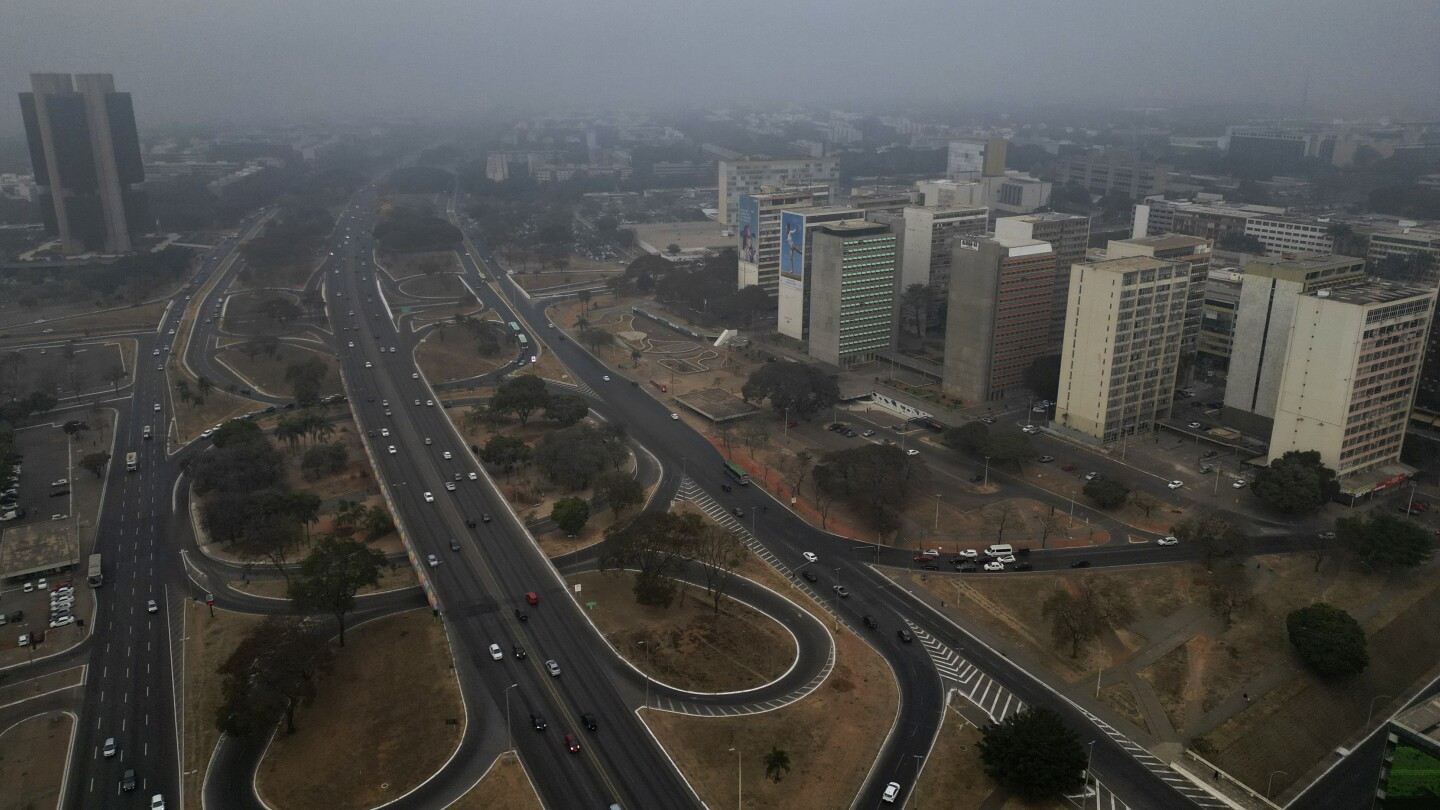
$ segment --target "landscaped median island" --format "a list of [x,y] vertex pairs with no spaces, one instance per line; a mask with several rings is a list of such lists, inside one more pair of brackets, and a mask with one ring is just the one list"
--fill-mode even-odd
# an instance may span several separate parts
[[668,606],[637,604],[633,590],[636,576],[630,571],[588,573],[567,577],[568,585],[582,587],[578,597],[582,605],[595,604],[587,613],[614,647],[635,667],[659,682],[680,689],[707,692],[725,692],[756,688],[774,680],[787,672],[797,653],[794,638],[772,618],[728,597],[721,599],[718,613],[702,587],[681,586],[676,599]]
[[[835,634],[836,650],[835,667],[820,687],[799,701],[773,711],[734,717],[699,717],[652,710],[643,712],[643,719],[705,803],[711,807],[728,807],[737,804],[737,750],[743,770],[745,807],[847,807],[852,802],[892,726],[898,706],[898,688],[884,659],[863,641],[844,629]],[[740,555],[734,572],[780,593],[830,626],[831,618],[790,583],[748,551]],[[691,507],[681,506],[678,513],[696,513]]]
[[481,780],[466,794],[448,806],[445,810],[544,810],[520,759],[507,753],[501,755],[493,764]]
[[[986,774],[980,754],[981,731],[956,712],[948,710],[947,715],[918,781],[901,795],[914,807],[979,808],[1000,787]],[[1057,810],[1074,806],[1057,800],[1024,801],[1018,797],[1011,797],[1000,804],[987,806],[1017,810]]]
[[256,778],[262,799],[278,810],[363,810],[394,799],[414,788],[441,768],[464,736],[465,714],[443,625],[425,608],[371,621],[352,629],[343,648],[330,643],[330,665],[315,675],[314,695],[295,712],[295,733],[287,733],[283,719],[261,763]]
[[0,787],[0,810],[25,810],[55,805],[60,797],[74,726],[74,718],[68,712],[53,711],[33,716],[0,731]]
[[183,772],[188,775],[183,784],[187,807],[200,807],[203,778],[220,736],[215,719],[222,702],[222,680],[216,674],[219,667],[231,654],[245,636],[262,623],[264,617],[209,608],[199,601],[184,600],[185,626],[183,658]]

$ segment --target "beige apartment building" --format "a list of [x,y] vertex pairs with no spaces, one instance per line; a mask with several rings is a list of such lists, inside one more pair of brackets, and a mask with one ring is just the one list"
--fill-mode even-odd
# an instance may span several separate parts
[[1374,280],[1361,284],[1317,290],[1300,295],[1296,302],[1275,413],[1268,458],[1273,461],[1288,451],[1318,451],[1325,465],[1336,471],[1344,488],[1349,478],[1376,471],[1380,477],[1405,472],[1397,464],[1415,394],[1436,298],[1435,290]]
[[1055,423],[1052,427],[1087,441],[1107,444],[1125,436],[1152,431],[1155,422],[1170,415],[1191,283],[1191,264],[1187,261],[1131,256],[1077,264],[1072,267]]
[[718,219],[722,226],[733,228],[738,224],[740,197],[791,187],[801,187],[811,185],[827,185],[833,198],[838,193],[839,173],[839,157],[811,158],[772,160],[721,160],[718,164]]

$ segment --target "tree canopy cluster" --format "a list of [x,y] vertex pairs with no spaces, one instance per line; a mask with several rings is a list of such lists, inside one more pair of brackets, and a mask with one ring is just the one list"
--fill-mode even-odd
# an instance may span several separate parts
[[694,513],[642,512],[626,523],[606,531],[606,553],[600,562],[601,570],[630,569],[636,571],[633,590],[637,603],[669,607],[677,593],[678,585],[672,577],[689,557],[707,567],[707,590],[717,607],[734,569],[739,563],[742,544],[737,536],[705,521]]
[[1071,645],[1071,658],[1077,657],[1083,646],[1107,631],[1121,628],[1133,621],[1135,612],[1133,597],[1123,581],[1113,578],[1096,576],[1082,579],[1072,590],[1065,587],[1056,588],[1043,602],[1042,613],[1051,623],[1052,636]]
[[1335,497],[1339,491],[1335,472],[1323,465],[1318,451],[1289,451],[1258,472],[1251,488],[1256,497],[1279,512],[1289,515],[1311,514]]
[[[663,302],[683,307],[703,316],[711,316],[720,322],[737,326],[753,324],[757,316],[774,310],[774,302],[762,288],[753,285],[737,289],[738,253],[728,248],[698,264],[665,261],[664,268],[652,261],[646,261],[644,273],[652,279],[656,297]],[[644,291],[648,285],[639,281],[643,273],[636,271],[636,288]]]
[[991,430],[990,426],[982,422],[972,421],[958,427],[948,429],[941,437],[941,442],[947,446],[975,457],[987,457],[995,464],[1007,462],[1019,463],[1034,458],[1036,454],[1029,437],[1012,429],[1002,430]]
[[823,493],[842,500],[872,528],[882,532],[891,531],[899,527],[901,514],[909,498],[923,487],[929,478],[928,467],[917,456],[909,456],[896,445],[866,444],[860,447],[826,453],[812,470],[813,485]]
[[291,263],[308,261],[310,256],[321,248],[335,224],[335,218],[326,208],[312,202],[290,201],[281,206],[281,211],[269,220],[259,235],[241,244],[238,249],[248,264],[262,276]]
[[1436,539],[1432,532],[1416,522],[1380,509],[1375,509],[1361,514],[1339,518],[1336,523],[1336,533],[1349,549],[1371,566],[1387,568],[1400,567],[1415,567],[1430,561],[1436,549]]
[[284,372],[284,378],[290,385],[295,402],[302,407],[308,407],[318,402],[321,390],[328,375],[328,367],[319,357],[309,357],[287,366]]
[[808,421],[818,413],[832,407],[839,399],[838,383],[817,365],[781,362],[763,364],[754,370],[742,387],[742,396],[746,402],[769,401],[772,407],[782,414],[788,412],[791,418]]
[[456,178],[452,173],[443,169],[424,165],[412,165],[397,168],[391,171],[385,181],[386,188],[389,192],[401,194],[421,194],[448,193],[454,189]]
[[328,645],[312,625],[296,617],[271,617],[248,634],[220,667],[222,702],[216,711],[215,724],[222,733],[238,737],[256,737],[269,733],[279,717],[285,718],[287,734],[296,731],[294,719],[295,710],[316,698],[316,678],[330,667],[332,659]]
[[427,206],[410,204],[383,206],[373,230],[373,234],[382,250],[388,252],[402,252],[450,250],[462,242],[462,235],[458,228],[438,216]]
[[1095,478],[1086,482],[1082,490],[1085,496],[1098,506],[1107,509],[1115,509],[1125,504],[1130,494],[1130,489],[1125,482],[1107,476]]
[[1084,785],[1087,762],[1087,753],[1079,737],[1054,710],[1041,706],[1031,706],[1005,717],[1003,722],[987,724],[982,730],[983,737],[978,746],[986,774],[1027,801],[1055,799]]
[[142,302],[178,282],[190,266],[194,253],[192,249],[170,246],[156,253],[144,252],[127,255],[110,262],[69,268],[60,274],[49,268],[31,268],[6,271],[7,296],[21,306],[31,308],[45,304],[93,302],[98,305]]
[[585,424],[577,424],[546,433],[536,444],[532,451],[535,465],[552,483],[569,490],[579,490],[590,486],[602,472],[618,468],[628,457],[623,429],[610,425],[598,428]]
[[1364,671],[1369,662],[1366,636],[1360,624],[1344,610],[1326,602],[1317,602],[1291,612],[1286,619],[1286,628],[1290,642],[1305,665],[1322,677],[1333,678],[1355,675]]

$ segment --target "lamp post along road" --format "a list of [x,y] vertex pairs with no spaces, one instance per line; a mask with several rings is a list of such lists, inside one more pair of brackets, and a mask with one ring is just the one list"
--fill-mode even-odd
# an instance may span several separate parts
[[509,706],[509,691],[517,687],[519,683],[515,683],[505,688],[504,692],[506,704],[506,716],[507,732],[508,750],[514,755],[513,735],[511,726]]
[[727,750],[737,754],[737,810],[740,810],[743,804],[743,778],[742,751],[737,747],[732,747]]

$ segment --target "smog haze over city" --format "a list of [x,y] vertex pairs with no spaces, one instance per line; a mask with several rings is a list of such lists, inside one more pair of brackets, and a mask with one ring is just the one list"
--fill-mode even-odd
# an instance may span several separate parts
[[[104,70],[145,91],[136,110],[149,123],[238,122],[286,118],[406,115],[437,119],[474,117],[495,109],[531,112],[572,106],[661,108],[775,104],[895,107],[981,103],[1000,110],[1051,104],[1133,107],[1233,103],[1297,111],[1303,97],[1314,111],[1422,115],[1440,102],[1440,52],[1434,47],[1440,8],[1427,0],[1360,3],[1330,0],[1171,2],[1021,0],[1009,2],[914,0],[881,4],[853,0],[682,2],[667,0],[481,0],[332,2],[265,0],[184,3],[173,0],[10,2],[0,9],[0,76],[13,91],[33,72]],[[0,131],[18,131],[17,113],[11,104],[0,112]]]

